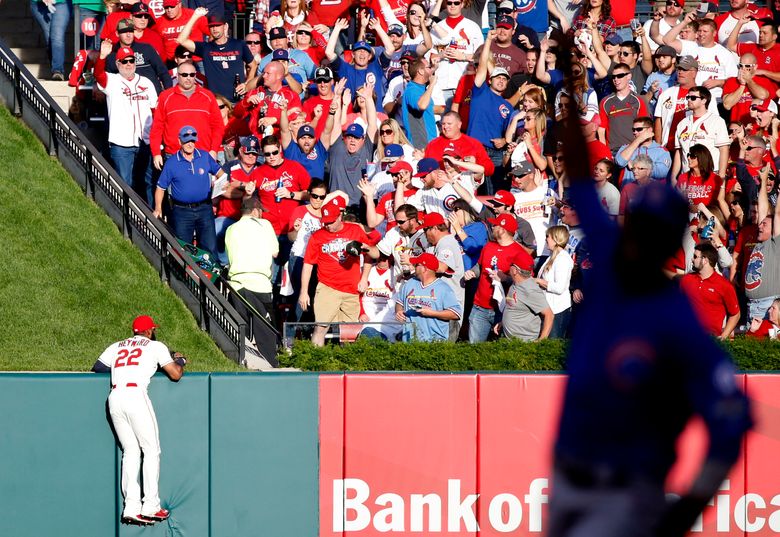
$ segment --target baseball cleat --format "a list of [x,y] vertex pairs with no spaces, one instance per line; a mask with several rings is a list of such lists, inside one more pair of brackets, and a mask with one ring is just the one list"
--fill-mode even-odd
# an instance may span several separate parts
[[120,521],[124,524],[144,526],[148,526],[153,525],[154,522],[145,519],[140,515],[123,515]]
[[169,517],[170,513],[168,510],[161,508],[159,511],[152,515],[142,515],[144,514],[139,515],[141,519],[152,523],[166,520]]

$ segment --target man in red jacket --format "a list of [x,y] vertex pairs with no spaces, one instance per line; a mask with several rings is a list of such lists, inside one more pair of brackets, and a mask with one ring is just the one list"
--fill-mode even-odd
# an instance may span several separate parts
[[179,147],[178,133],[184,125],[191,125],[198,133],[197,148],[209,152],[214,159],[221,148],[225,128],[218,103],[213,93],[195,83],[196,69],[192,61],[184,61],[178,67],[177,85],[162,92],[158,99],[158,105],[155,111],[150,137],[150,144],[155,166],[158,170],[162,168],[164,161],[161,148],[163,145],[165,155],[175,154]]
[[442,165],[444,155],[449,154],[455,156],[460,160],[472,155],[476,160],[476,164],[484,168],[483,174],[488,177],[494,173],[495,168],[484,147],[479,141],[462,133],[462,122],[458,113],[453,111],[443,114],[441,122],[442,135],[435,138],[428,144],[425,150],[425,157],[435,158]]

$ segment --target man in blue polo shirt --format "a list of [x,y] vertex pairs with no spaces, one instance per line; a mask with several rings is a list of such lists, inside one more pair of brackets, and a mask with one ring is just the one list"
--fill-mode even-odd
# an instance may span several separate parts
[[411,257],[410,262],[415,268],[415,277],[406,282],[397,296],[395,308],[397,321],[405,323],[402,334],[403,341],[445,341],[449,340],[450,321],[461,320],[462,309],[452,288],[448,283],[437,277],[440,262],[433,254],[424,253],[418,257]]
[[484,146],[488,155],[496,168],[495,172],[490,179],[496,188],[500,188],[499,184],[503,181],[505,171],[502,166],[503,157],[507,142],[504,137],[512,116],[513,106],[501,96],[508,84],[510,77],[506,69],[499,67],[493,68],[487,85],[485,84],[488,74],[488,63],[491,53],[491,46],[496,34],[495,30],[491,30],[483,47],[474,81],[467,134],[476,139]]
[[198,138],[197,130],[190,126],[184,126],[179,131],[180,150],[166,161],[159,179],[155,193],[155,207],[153,215],[161,219],[163,202],[166,190],[170,189],[169,197],[172,207],[173,230],[177,238],[189,243],[194,243],[193,237],[197,236],[198,246],[212,253],[215,260],[217,251],[214,214],[212,210],[211,189],[212,185],[210,175],[216,175],[220,170],[219,164],[206,152],[196,149],[195,144]]
[[194,13],[182,30],[176,41],[191,52],[202,58],[208,89],[214,93],[221,95],[235,103],[246,93],[247,67],[249,79],[253,79],[257,68],[257,63],[245,42],[228,36],[228,24],[221,18],[217,16],[210,16],[208,20],[210,35],[210,42],[195,42],[189,38],[192,29],[199,19],[208,12],[204,7],[195,8]]

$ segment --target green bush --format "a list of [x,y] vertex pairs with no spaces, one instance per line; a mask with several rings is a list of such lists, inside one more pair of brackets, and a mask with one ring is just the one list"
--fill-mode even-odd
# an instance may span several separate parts
[[[318,348],[305,341],[295,343],[291,354],[280,355],[281,366],[299,368],[305,371],[511,371],[546,372],[561,371],[565,369],[564,360],[567,343],[559,340],[550,340],[534,343],[503,339],[498,341],[475,344],[441,342],[437,343],[394,343],[373,339],[360,339],[354,343],[339,345],[328,345]],[[780,342],[747,338],[738,338],[723,345],[731,352],[738,369],[748,371],[780,369]]]

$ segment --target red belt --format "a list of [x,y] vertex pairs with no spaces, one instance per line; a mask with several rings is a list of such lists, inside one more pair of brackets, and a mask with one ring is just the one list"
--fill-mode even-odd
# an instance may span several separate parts
[[[135,383],[128,383],[127,382],[126,387],[137,387],[137,384]],[[112,385],[112,389],[115,389],[117,387],[116,385]]]

